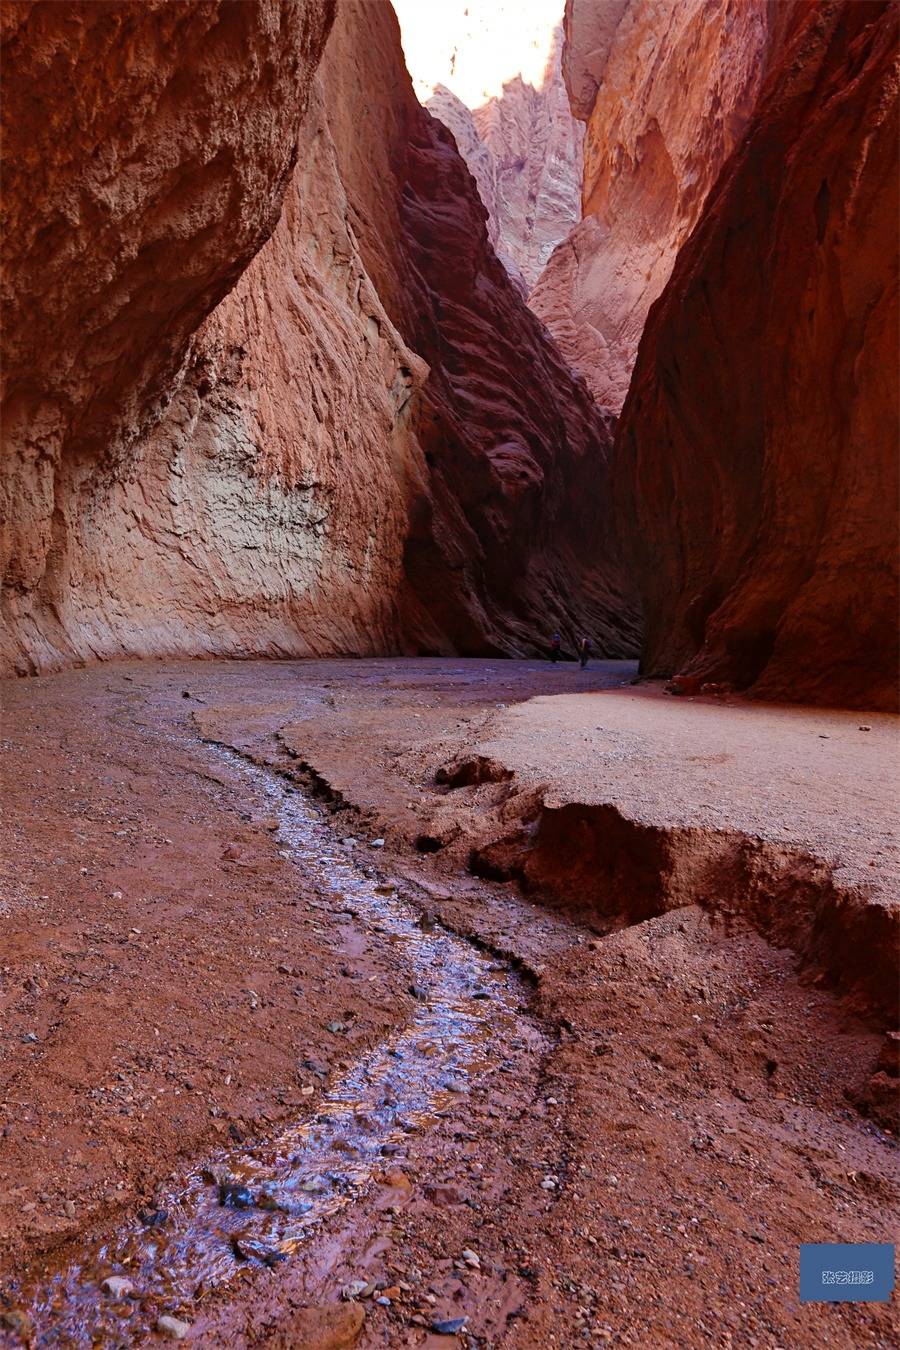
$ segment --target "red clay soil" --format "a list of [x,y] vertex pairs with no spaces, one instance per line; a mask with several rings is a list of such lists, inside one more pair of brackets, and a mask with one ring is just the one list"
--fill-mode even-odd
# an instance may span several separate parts
[[[841,715],[814,714],[846,737],[817,760],[817,795],[792,784],[779,757],[807,714],[700,705],[608,688],[631,678],[633,666],[460,661],[123,664],[6,684],[4,783],[0,1099],[0,1345],[28,1339],[13,1291],[82,1251],[89,1233],[114,1228],[172,1177],[236,1137],[265,1140],[285,1121],[309,1116],[335,1071],[409,1021],[415,1003],[402,946],[298,889],[273,833],[272,808],[207,741],[223,743],[319,795],[335,824],[417,906],[523,972],[522,1009],[498,1022],[486,1065],[429,1128],[412,1133],[358,1200],[326,1223],[289,1264],[246,1268],[223,1290],[179,1307],[191,1343],[206,1346],[447,1346],[455,1341],[428,1330],[434,1320],[467,1318],[455,1342],[474,1346],[891,1346],[891,1306],[799,1304],[796,1287],[799,1242],[890,1240],[900,1192],[896,1139],[884,1114],[897,1087],[884,1059],[885,1012],[856,979],[841,998],[840,973],[795,948],[729,895],[683,894],[679,906],[643,918],[629,910],[627,874],[617,912],[470,875],[469,855],[542,818],[563,799],[626,809],[623,784],[639,778],[645,825],[668,826],[651,801],[683,799],[682,829],[708,827],[693,791],[706,773],[714,816],[741,777],[707,754],[702,774],[684,744],[721,719],[742,763],[740,719],[786,802],[796,790],[800,826],[793,837],[732,803],[731,831],[807,855],[842,886],[871,855],[878,882],[858,905],[896,912],[884,812],[855,806],[846,781],[873,790],[874,763],[890,764],[887,718],[856,739]],[[152,1308],[137,1307],[124,1344],[152,1343]],[[340,1290],[354,1279],[377,1285],[370,1295],[341,1303]],[[835,778],[846,806],[829,815]],[[593,732],[578,722],[589,703]]]

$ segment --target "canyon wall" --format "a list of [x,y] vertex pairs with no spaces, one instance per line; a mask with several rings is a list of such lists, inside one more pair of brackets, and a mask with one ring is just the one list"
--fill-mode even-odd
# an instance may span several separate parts
[[551,331],[572,368],[584,375],[597,401],[617,413],[623,404],[648,310],[668,281],[677,253],[695,225],[723,165],[740,140],[760,88],[773,19],[770,0],[566,0],[563,70],[574,115],[586,124],[581,221],[555,251],[531,293],[530,304]]
[[[5,378],[3,662],[21,672],[117,654],[293,654],[392,650],[526,653],[541,648],[548,630],[589,631],[610,655],[635,650],[636,616],[611,551],[604,485],[611,440],[607,426],[526,307],[489,245],[483,207],[449,133],[418,104],[403,63],[396,21],[387,3],[341,3],[318,74],[313,74],[333,15],[325,0],[222,6],[208,3],[52,7],[23,3],[4,10],[7,76],[7,306]],[[40,135],[16,132],[25,108]]]
[[[130,649],[134,634],[109,635],[110,617],[94,615],[81,584],[102,588],[108,566],[124,566],[125,557],[103,558],[104,546],[125,554],[134,571],[146,569],[139,525],[126,513],[114,527],[107,517],[117,509],[117,492],[129,491],[148,516],[156,505],[144,502],[138,446],[159,419],[179,381],[192,335],[245,269],[275,226],[296,155],[296,139],[307,94],[333,16],[333,0],[261,0],[253,5],[200,1],[57,5],[11,0],[3,5],[3,444],[0,476],[0,572],[3,575],[1,654],[6,667],[29,670],[97,650]],[[152,613],[152,581],[148,578],[147,628],[166,625],[166,615]]]
[[898,222],[897,7],[889,2],[801,1],[781,8],[769,76],[741,146],[708,199],[701,221],[680,252],[670,283],[650,315],[618,433],[616,480],[622,528],[630,543],[647,613],[643,669],[653,676],[680,672],[682,688],[726,682],[762,696],[877,708],[896,707],[898,667],[897,300]]
[[478,107],[470,110],[449,88],[440,85],[425,105],[453,132],[459,149],[477,182],[481,199],[487,210],[489,236],[501,260],[527,294],[535,284],[557,244],[566,237],[579,218],[584,126],[572,117],[561,69],[562,28],[556,27],[548,64],[537,88],[518,75],[505,83],[501,95],[491,97]]
[[453,132],[458,147],[476,181],[488,218],[489,239],[524,295],[532,288],[555,246],[580,218],[581,148],[585,128],[571,114],[561,68],[563,0],[491,0],[487,3],[451,0],[424,7],[422,0],[394,0],[407,62],[418,98]]

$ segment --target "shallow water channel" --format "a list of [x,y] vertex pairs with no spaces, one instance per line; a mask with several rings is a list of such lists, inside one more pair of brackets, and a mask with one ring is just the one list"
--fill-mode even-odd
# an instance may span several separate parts
[[[520,980],[465,941],[438,926],[422,925],[421,913],[369,874],[373,867],[356,861],[362,849],[339,839],[318,803],[228,751],[215,751],[280,820],[278,841],[297,868],[298,889],[334,902],[335,911],[352,909],[359,928],[377,929],[401,939],[419,997],[411,1023],[362,1058],[322,1094],[314,1115],[297,1121],[269,1140],[239,1145],[204,1160],[165,1193],[155,1215],[132,1218],[108,1235],[87,1240],[81,1253],[4,1291],[12,1306],[31,1319],[34,1346],[121,1346],[141,1343],[164,1313],[190,1321],[199,1298],[228,1281],[247,1261],[276,1266],[301,1251],[322,1221],[352,1203],[395,1149],[430,1124],[491,1065],[488,1042],[501,1023],[514,1035],[525,997]],[[132,1287],[118,1298],[102,1289],[109,1276],[124,1276]]]

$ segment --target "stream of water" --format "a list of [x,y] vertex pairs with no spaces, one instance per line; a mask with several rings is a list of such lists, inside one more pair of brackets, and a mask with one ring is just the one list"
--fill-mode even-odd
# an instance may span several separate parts
[[[523,992],[517,976],[501,970],[468,942],[437,926],[422,927],[420,912],[382,884],[335,833],[323,810],[301,792],[289,791],[278,776],[252,766],[230,751],[218,751],[253,796],[264,795],[280,822],[278,840],[296,867],[299,893],[318,893],[338,911],[352,908],[356,925],[394,935],[402,942],[418,995],[413,1021],[364,1057],[325,1090],[312,1116],[297,1120],[272,1139],[221,1151],[173,1184],[159,1204],[160,1216],[134,1217],[107,1235],[87,1242],[81,1252],[34,1279],[27,1275],[4,1292],[11,1306],[31,1318],[33,1346],[135,1346],[151,1333],[159,1316],[166,1314],[190,1320],[198,1299],[228,1281],[246,1260],[276,1266],[300,1251],[320,1224],[356,1199],[394,1151],[431,1123],[490,1066],[489,1041],[501,1018],[509,1028],[521,1014]],[[104,1279],[120,1275],[131,1286],[118,1297],[103,1290]]]

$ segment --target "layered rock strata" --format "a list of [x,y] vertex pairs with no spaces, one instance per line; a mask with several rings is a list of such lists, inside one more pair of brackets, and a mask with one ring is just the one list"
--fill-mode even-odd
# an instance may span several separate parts
[[555,251],[531,293],[530,304],[551,331],[571,366],[585,377],[598,403],[617,413],[623,404],[648,310],[666,285],[678,251],[692,230],[724,163],[739,142],[761,85],[774,14],[770,0],[678,0],[566,0],[563,70],[573,113],[586,124],[581,220]]
[[[158,520],[153,479],[163,478],[163,504],[183,475],[163,473],[138,448],[167,406],[178,384],[192,334],[235,283],[274,228],[292,171],[307,92],[333,16],[334,0],[265,0],[241,6],[220,1],[52,5],[12,0],[3,6],[3,455],[0,482],[3,662],[22,671],[93,653],[148,648],[167,623],[142,528],[142,516]],[[110,569],[128,568],[146,593],[139,620],[120,610]],[[93,611],[91,591],[104,592],[106,613]]]
[[888,709],[896,706],[898,667],[897,489],[898,13],[894,4],[829,2],[782,6],[770,75],[741,147],[716,187],[695,232],[682,249],[666,291],[650,315],[619,430],[616,493],[641,586],[648,623],[642,668],[650,675],[681,674],[683,689],[724,682],[765,697]]
[[[97,159],[73,140],[69,173],[49,171],[29,197],[36,252],[78,271],[70,294],[52,272],[42,352],[27,322],[29,295],[40,297],[39,266],[13,257],[7,274],[13,307],[4,484],[8,505],[3,651],[6,665],[24,671],[121,653],[298,654],[387,650],[526,652],[541,647],[548,629],[588,630],[611,655],[634,650],[637,621],[609,549],[603,487],[610,442],[607,426],[531,315],[489,245],[483,207],[451,137],[414,98],[389,4],[342,3],[318,77],[311,75],[331,17],[325,4],[72,7],[72,27],[50,6],[13,8],[9,37],[23,53],[21,80],[4,106],[35,104],[49,137],[85,120],[45,74],[57,60],[66,78],[81,62],[104,73],[90,104],[101,148],[107,119],[120,104],[138,108],[122,125],[129,145],[106,163],[93,217],[83,179]],[[14,142],[17,182],[24,194],[30,146]],[[135,69],[153,90],[142,100]]]

